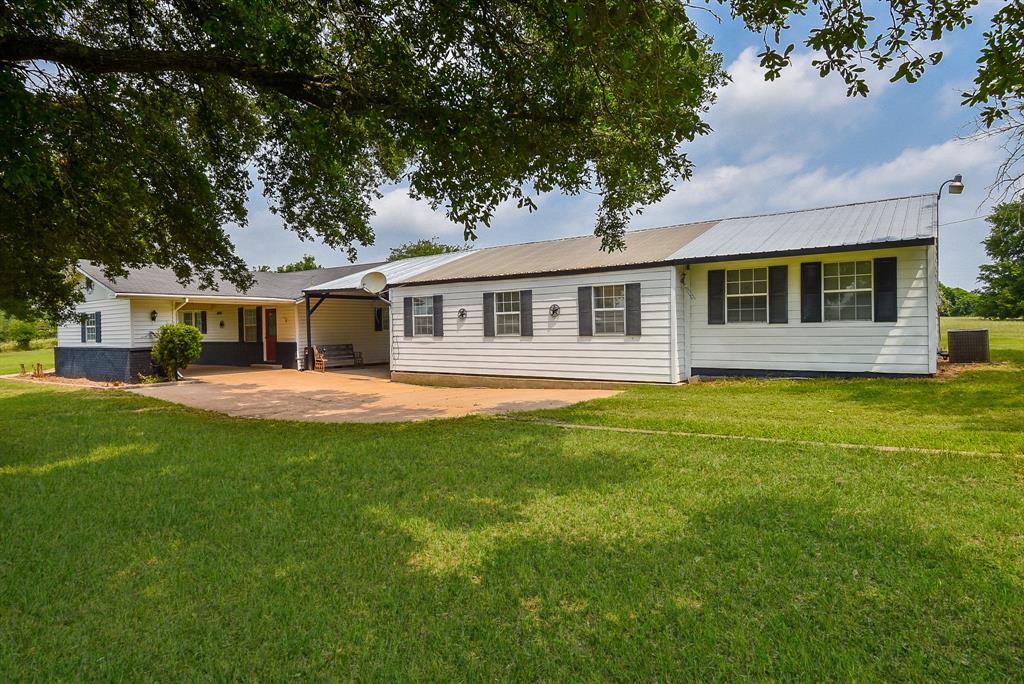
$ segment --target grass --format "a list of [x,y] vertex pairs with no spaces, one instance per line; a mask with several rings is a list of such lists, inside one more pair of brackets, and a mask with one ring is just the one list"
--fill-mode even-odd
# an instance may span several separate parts
[[[822,679],[907,681],[1016,679],[1024,669],[1024,467],[1016,436],[1024,426],[1019,401],[1021,367],[1012,365],[941,381],[738,382],[629,392],[598,405],[608,423],[657,415],[661,425],[686,425],[711,410],[741,435],[767,429],[751,407],[777,415],[831,402],[802,421],[782,421],[779,434],[917,442],[938,448],[982,444],[1005,455],[962,456],[570,430],[485,418],[381,426],[307,424],[231,419],[114,391],[87,391],[0,382],[0,615],[0,672],[5,680],[41,679],[648,680]],[[945,429],[936,408],[891,415],[899,399],[928,403],[951,390],[970,401],[945,405]],[[1024,328],[1000,332],[1000,356],[1024,345]],[[543,415],[590,421],[588,406]],[[763,398],[760,403],[737,403],[744,393]],[[889,408],[870,407],[872,393]],[[829,415],[828,434],[816,422]]]
[[33,364],[41,362],[46,370],[54,367],[54,352],[52,347],[19,351],[0,352],[0,375],[20,372],[22,363],[27,371],[30,371]]
[[621,396],[542,413],[546,417],[575,423],[694,432],[854,443],[1015,453],[1024,451],[1024,321],[999,322],[957,318],[945,320],[943,327],[990,327],[993,358],[999,364],[951,379],[759,380],[718,381],[681,388],[658,386],[639,387]]

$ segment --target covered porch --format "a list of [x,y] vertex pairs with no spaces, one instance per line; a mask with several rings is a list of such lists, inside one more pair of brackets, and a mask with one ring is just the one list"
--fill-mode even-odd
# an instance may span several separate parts
[[298,343],[298,367],[301,371],[314,369],[313,349],[334,348],[350,345],[356,356],[350,363],[346,360],[339,361],[343,365],[376,367],[386,376],[390,358],[391,342],[390,310],[387,301],[361,290],[343,289],[307,291],[304,300],[297,305],[296,328],[296,339]]

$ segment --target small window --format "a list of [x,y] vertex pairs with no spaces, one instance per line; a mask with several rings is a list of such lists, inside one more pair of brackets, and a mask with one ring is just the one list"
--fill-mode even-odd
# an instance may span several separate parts
[[84,288],[87,293],[92,293],[94,290],[94,281],[90,278],[85,278],[84,284]]
[[604,286],[594,286],[593,294],[594,334],[625,334],[625,285],[606,285]]
[[389,318],[390,320],[389,312],[382,306],[374,307],[374,331],[385,331],[389,329]]
[[243,328],[243,338],[245,342],[257,342],[257,313],[256,309],[246,307],[243,311],[244,330]]
[[848,320],[869,321],[873,319],[872,265],[871,260],[823,263],[824,321],[843,321]]
[[204,311],[184,311],[182,315],[182,321],[184,324],[193,326],[200,330],[204,335],[206,332],[206,316]]
[[727,322],[731,323],[744,322],[766,322],[768,317],[768,302],[767,287],[768,271],[767,267],[757,268],[726,270],[726,300]]
[[86,342],[96,342],[96,313],[90,313],[85,315],[86,337]]
[[434,332],[433,318],[434,318],[433,297],[413,297],[413,334],[417,336],[432,336]]
[[494,296],[495,322],[495,334],[499,336],[520,336],[521,330],[520,291],[510,291],[508,292],[496,292]]

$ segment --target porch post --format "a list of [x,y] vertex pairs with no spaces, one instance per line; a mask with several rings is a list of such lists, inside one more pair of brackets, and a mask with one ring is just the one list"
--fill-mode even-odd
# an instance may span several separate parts
[[306,316],[305,320],[306,324],[306,346],[304,359],[303,370],[307,370],[311,362],[312,354],[311,329],[311,317],[310,296],[307,292],[305,295],[305,306]]

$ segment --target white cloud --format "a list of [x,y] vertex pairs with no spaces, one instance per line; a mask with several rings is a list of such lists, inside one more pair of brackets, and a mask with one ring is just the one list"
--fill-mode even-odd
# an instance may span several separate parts
[[404,186],[382,192],[382,197],[371,204],[375,214],[370,223],[377,235],[392,234],[412,235],[419,237],[456,237],[461,239],[462,233],[461,227],[447,220],[442,211],[433,211],[427,202],[413,199]]

